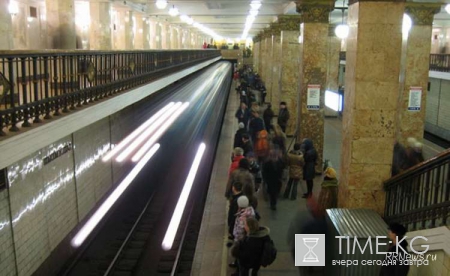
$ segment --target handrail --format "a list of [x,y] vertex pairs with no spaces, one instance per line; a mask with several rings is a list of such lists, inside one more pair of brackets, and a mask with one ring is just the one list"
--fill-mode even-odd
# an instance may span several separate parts
[[386,198],[384,215],[385,220],[389,222],[398,222],[403,224],[407,227],[409,231],[437,227],[443,225],[447,225],[450,215],[450,149],[447,150],[432,158],[414,166],[384,182],[384,188],[386,192]]
[[142,51],[137,50],[129,51],[44,50],[40,51],[0,51],[0,84],[3,88],[3,93],[0,94],[0,137],[7,134],[3,131],[9,126],[11,131],[19,131],[18,124],[23,122],[22,127],[28,127],[34,124],[77,108],[144,84],[154,80],[159,75],[220,56],[220,50],[201,50],[182,50],[164,51],[160,50]]

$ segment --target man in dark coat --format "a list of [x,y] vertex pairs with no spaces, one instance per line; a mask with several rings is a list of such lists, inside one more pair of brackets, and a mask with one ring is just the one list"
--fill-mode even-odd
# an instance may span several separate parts
[[247,134],[248,136],[246,128],[243,122],[240,122],[239,124],[239,128],[235,134],[233,148],[239,147],[244,149],[244,153],[245,152],[244,145],[243,147],[243,142],[242,138],[244,134]]
[[272,210],[276,210],[277,199],[281,188],[282,182],[282,177],[284,166],[284,164],[279,155],[277,151],[271,150],[269,157],[262,167],[262,174],[264,183],[267,183],[267,191],[269,195],[270,199],[270,207]]
[[233,235],[233,231],[236,217],[235,216],[239,209],[237,201],[238,198],[244,194],[242,192],[243,184],[239,182],[235,182],[232,186],[232,195],[229,206],[228,215],[227,222],[228,220],[229,239],[232,240],[234,239]]
[[278,119],[278,126],[279,124],[283,131],[284,132],[286,132],[286,129],[288,121],[290,117],[290,115],[286,105],[286,102],[281,102],[280,105]]
[[244,156],[247,157],[248,153],[253,152],[253,145],[251,141],[250,142],[250,137],[246,132],[244,135],[243,133],[241,140],[242,138],[242,148],[244,151]]
[[264,129],[264,122],[260,117],[260,116],[257,112],[253,112],[252,114],[254,118],[250,121],[249,126],[249,133],[252,139],[253,143],[255,143],[257,136],[258,132]]
[[241,102],[241,106],[239,110],[238,109],[235,115],[235,116],[238,120],[239,124],[241,121],[244,125],[246,129],[247,128],[248,122],[251,114],[246,105],[245,102]]
[[[395,260],[395,264],[391,264],[386,266],[382,266],[380,272],[380,276],[408,276],[409,266],[408,264],[403,264],[399,261],[406,259],[407,251],[407,247],[408,243],[404,240],[402,240],[405,235],[407,231],[403,225],[397,223],[393,223],[389,225],[389,230],[388,235],[392,242],[388,250],[388,254],[392,254],[391,257],[386,256],[386,259]],[[398,245],[397,241],[402,241]]]
[[272,120],[274,116],[274,113],[271,107],[271,103],[270,105],[269,103],[266,109],[263,114],[263,118],[265,125],[267,131],[269,132],[271,128],[272,124]]
[[259,269],[261,265],[261,261],[264,243],[266,240],[270,240],[269,232],[270,233],[269,228],[260,226],[257,220],[253,218],[248,218],[245,223],[245,229],[247,236],[241,241],[233,247],[232,252],[233,256],[238,259],[239,267],[239,274],[232,274],[235,275],[249,275],[256,276]]
[[313,145],[313,141],[311,139],[307,138],[303,140],[304,155],[303,178],[306,182],[307,186],[307,193],[303,194],[303,198],[307,198],[312,196],[313,185],[313,181],[315,176],[315,167],[317,160],[318,157],[317,152]]

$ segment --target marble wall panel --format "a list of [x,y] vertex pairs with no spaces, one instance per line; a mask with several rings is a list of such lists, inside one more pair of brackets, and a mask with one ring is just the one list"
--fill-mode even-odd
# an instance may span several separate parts
[[13,27],[11,18],[11,14],[8,11],[8,5],[9,5],[8,1],[0,1],[0,34],[3,39],[0,40],[0,50],[10,50],[14,48],[13,41]]
[[260,42],[257,42],[253,44],[253,67],[255,72],[259,73],[259,69],[260,53]]
[[90,30],[90,50],[111,50],[112,46],[111,21],[110,10],[111,12],[111,4],[107,2],[89,2],[90,14],[91,22],[89,30]]
[[265,61],[263,70],[265,71],[264,80],[267,91],[266,101],[272,103],[272,105],[276,105],[275,104],[272,100],[272,76],[273,68],[272,70],[273,58],[273,37],[271,36],[267,38],[266,39],[265,57]]
[[271,68],[272,70],[272,76],[271,81],[272,83],[271,88],[272,98],[271,100],[273,109],[276,114],[279,110],[279,106],[281,95],[280,89],[281,81],[281,65],[282,61],[281,54],[282,53],[281,48],[281,38],[278,34],[277,36],[273,36],[273,52]]

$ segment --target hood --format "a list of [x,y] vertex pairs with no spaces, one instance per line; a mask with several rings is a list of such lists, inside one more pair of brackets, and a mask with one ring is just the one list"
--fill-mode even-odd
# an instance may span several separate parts
[[270,233],[270,229],[266,227],[259,227],[259,230],[254,233],[248,235],[248,237],[261,238],[269,235]]
[[302,142],[304,143],[304,147],[305,151],[307,151],[313,148],[314,147],[313,145],[313,141],[311,139],[307,138]]

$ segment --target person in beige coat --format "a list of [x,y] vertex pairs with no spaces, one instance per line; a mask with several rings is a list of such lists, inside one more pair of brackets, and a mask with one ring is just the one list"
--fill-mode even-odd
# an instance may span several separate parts
[[293,150],[288,153],[287,157],[287,161],[289,168],[289,180],[284,194],[284,198],[290,198],[291,200],[295,200],[297,196],[297,187],[299,182],[302,177],[304,163],[304,159],[303,154],[301,150],[301,144],[296,143]]

